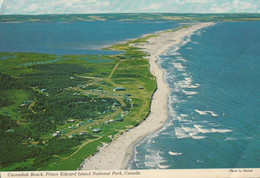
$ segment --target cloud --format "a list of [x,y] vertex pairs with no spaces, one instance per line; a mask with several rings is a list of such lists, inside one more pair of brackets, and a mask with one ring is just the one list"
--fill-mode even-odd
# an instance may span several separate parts
[[1,7],[0,14],[4,13],[5,14],[57,14],[66,13],[64,14],[73,13],[98,13],[115,12],[119,13],[136,12],[134,13],[143,12],[154,12],[193,13],[212,13],[253,12],[260,12],[260,0],[162,0],[158,1],[154,0],[0,0]]
[[153,4],[152,4],[146,7],[143,7],[143,10],[156,10],[161,8],[162,7],[162,3],[155,3]]
[[104,6],[109,6],[110,4],[110,2],[106,1],[105,2],[99,1],[95,3],[96,8],[97,7]]
[[27,10],[32,11],[37,11],[39,9],[39,5],[35,4],[31,4],[29,5]]
[[215,0],[175,0],[175,3],[180,4],[201,4],[210,3]]

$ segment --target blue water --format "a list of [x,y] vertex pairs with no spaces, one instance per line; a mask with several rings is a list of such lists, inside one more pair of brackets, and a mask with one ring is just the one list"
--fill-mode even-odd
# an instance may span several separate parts
[[168,102],[169,114],[168,121],[162,129],[144,139],[135,149],[136,153],[129,165],[130,169],[160,169],[209,168],[260,168],[260,162],[260,51],[260,22],[229,22],[227,23],[218,23],[211,27],[197,31],[192,36],[185,39],[181,45],[173,47],[163,55],[160,58],[158,62],[165,71],[165,78],[171,89]]
[[114,44],[120,41],[124,41],[130,39],[140,37],[141,35],[171,28],[175,28],[179,26],[179,23],[166,21],[160,22],[149,22],[145,21],[137,22],[109,21],[93,21],[91,22],[58,23],[0,23],[0,52],[31,52],[48,53],[60,55],[82,54],[86,54],[90,55],[95,54],[117,54],[121,52],[113,51],[105,51],[100,49],[105,46]]

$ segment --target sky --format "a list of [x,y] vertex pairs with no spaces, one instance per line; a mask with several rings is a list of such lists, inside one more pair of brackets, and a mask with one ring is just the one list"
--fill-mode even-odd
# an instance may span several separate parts
[[141,13],[139,12],[148,13],[260,13],[260,0],[0,0],[0,14],[81,14],[104,13]]

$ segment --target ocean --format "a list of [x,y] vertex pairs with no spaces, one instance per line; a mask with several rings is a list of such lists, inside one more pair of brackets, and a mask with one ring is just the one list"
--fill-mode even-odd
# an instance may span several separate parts
[[187,37],[177,46],[173,46],[164,54],[158,58],[158,63],[165,71],[164,77],[170,88],[168,104],[168,111],[169,115],[168,120],[163,127],[155,133],[147,137],[135,147],[135,154],[129,165],[129,169],[188,169],[211,168],[260,168],[260,162],[260,57],[260,22],[225,22],[221,23],[217,23],[213,26],[202,29]]
[[121,53],[117,51],[111,51],[101,50],[101,48],[120,42],[135,38],[138,38],[145,34],[147,34],[162,30],[175,28],[179,26],[179,23],[168,21],[87,21],[85,22],[62,23],[56,22],[48,23],[44,22],[24,23],[0,23],[0,52],[24,52],[45,53],[61,55],[111,55]]

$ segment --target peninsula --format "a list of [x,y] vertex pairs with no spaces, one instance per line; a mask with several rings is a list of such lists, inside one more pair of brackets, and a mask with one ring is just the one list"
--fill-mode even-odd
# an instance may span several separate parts
[[150,112],[146,119],[139,125],[129,130],[122,135],[116,139],[110,144],[103,148],[95,155],[87,159],[82,163],[81,168],[83,170],[94,170],[98,169],[100,170],[115,169],[113,170],[122,169],[126,169],[128,163],[131,159],[133,155],[134,150],[134,146],[148,135],[151,134],[163,126],[168,117],[167,108],[167,104],[169,89],[163,78],[164,71],[160,68],[156,62],[157,58],[169,49],[169,48],[182,42],[183,39],[188,36],[193,34],[197,30],[213,25],[213,23],[196,23],[189,26],[185,26],[179,29],[175,30],[171,30],[163,32],[159,32],[154,35],[147,38],[145,42],[136,44],[132,44],[136,46],[141,50],[147,52],[149,55],[150,72],[156,77],[157,89],[153,95],[151,104],[150,108]]

